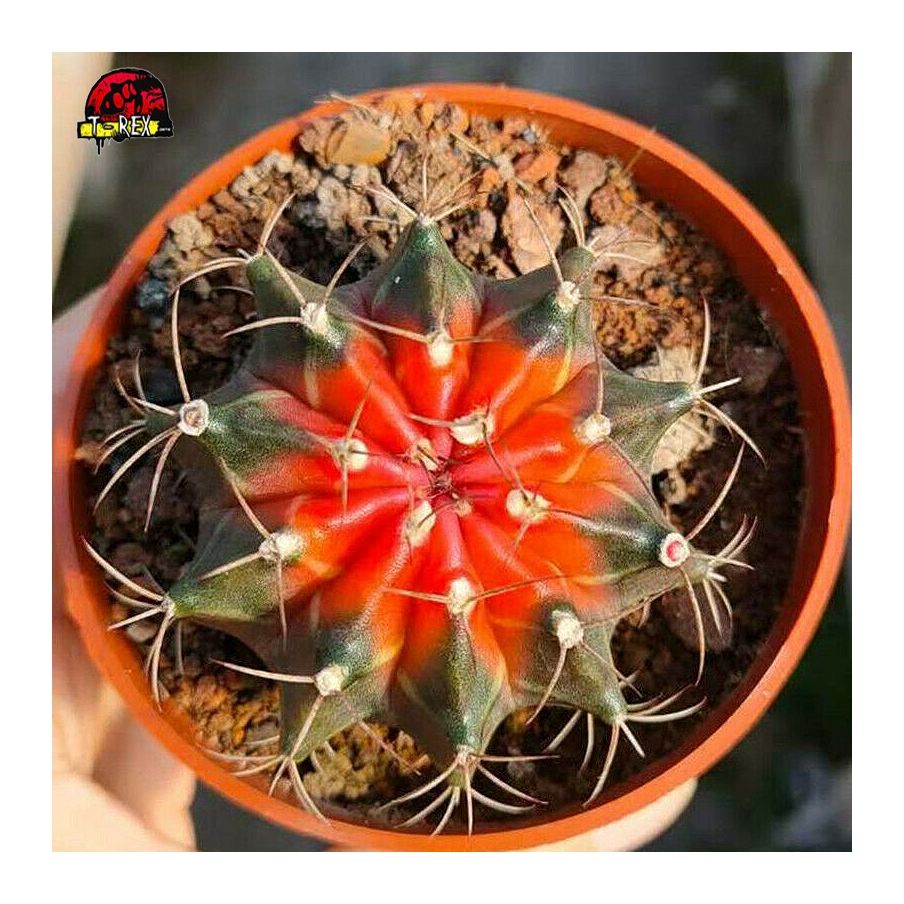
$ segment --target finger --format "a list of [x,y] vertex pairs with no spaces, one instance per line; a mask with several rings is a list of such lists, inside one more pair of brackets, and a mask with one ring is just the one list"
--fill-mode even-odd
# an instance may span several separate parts
[[635,813],[586,834],[555,844],[542,846],[534,849],[540,851],[619,851],[634,850],[641,847],[658,836],[673,824],[689,804],[696,790],[698,780],[692,779]]
[[84,777],[70,774],[54,776],[52,794],[53,808],[52,846],[54,851],[180,851],[192,849],[193,845],[181,843],[157,832],[102,788]]
[[103,290],[102,286],[91,291],[61,315],[53,320],[52,339],[52,355],[53,399],[56,406],[58,396],[65,390],[67,373],[76,348],[99,303]]
[[94,766],[93,777],[96,782],[136,815],[138,819],[152,831],[180,846],[195,847],[194,831],[189,809],[195,793],[195,775],[176,759],[123,710],[116,721],[110,726]]
[[53,621],[52,652],[52,688],[53,720],[52,747],[54,772],[74,771],[81,774],[90,773],[106,727],[122,706],[118,698],[102,680],[87,656],[76,628],[66,616],[55,611]]

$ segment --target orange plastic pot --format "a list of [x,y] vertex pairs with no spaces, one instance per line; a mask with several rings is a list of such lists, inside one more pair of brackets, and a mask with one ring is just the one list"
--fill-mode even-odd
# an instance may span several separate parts
[[[457,103],[471,111],[496,117],[514,115],[542,123],[558,142],[628,159],[643,147],[634,174],[646,193],[679,211],[727,255],[737,274],[782,331],[799,393],[806,444],[806,504],[793,573],[779,618],[743,681],[680,746],[619,787],[617,796],[588,809],[466,837],[413,835],[333,820],[327,826],[290,803],[268,797],[264,783],[237,778],[194,746],[191,725],[175,711],[155,706],[133,646],[122,634],[108,633],[109,603],[100,573],[84,552],[79,539],[89,531],[84,470],[73,460],[82,422],[109,337],[118,331],[126,302],[174,216],[195,208],[272,149],[288,150],[304,122],[343,110],[341,104],[326,104],[265,130],[220,159],[179,191],[143,230],[110,277],[96,314],[81,340],[66,377],[65,397],[53,415],[54,537],[67,604],[93,662],[124,697],[135,718],[212,788],[262,817],[299,832],[358,849],[506,850],[551,843],[585,833],[636,811],[709,768],[734,747],[770,706],[803,654],[826,606],[844,553],[851,503],[851,428],[846,378],[829,324],[815,292],[791,253],[761,215],[736,191],[698,159],[660,135],[623,118],[571,101],[508,87],[471,84],[436,84],[393,90]],[[362,96],[367,99],[390,93],[382,90]]]

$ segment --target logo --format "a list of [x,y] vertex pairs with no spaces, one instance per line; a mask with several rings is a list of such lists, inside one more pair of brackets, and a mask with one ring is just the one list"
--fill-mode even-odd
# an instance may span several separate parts
[[145,69],[123,68],[106,73],[91,87],[85,105],[85,119],[77,124],[77,138],[95,140],[99,155],[107,139],[121,142],[128,138],[153,138],[172,137],[173,131],[165,89],[159,79]]

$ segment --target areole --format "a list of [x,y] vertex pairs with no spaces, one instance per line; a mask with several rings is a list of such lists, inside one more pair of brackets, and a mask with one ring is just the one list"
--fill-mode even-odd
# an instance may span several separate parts
[[[664,139],[626,121],[579,104],[517,90],[473,85],[439,85],[408,89],[425,98],[442,98],[490,115],[525,114],[547,126],[556,140],[629,158],[639,146],[645,151],[636,164],[636,177],[648,193],[674,206],[724,250],[744,283],[768,309],[785,334],[803,406],[808,414],[808,504],[795,571],[780,620],[744,681],[677,750],[621,787],[619,796],[580,813],[472,836],[421,837],[335,821],[326,825],[285,802],[268,798],[264,784],[245,783],[202,754],[190,740],[190,727],[171,710],[158,713],[128,641],[107,633],[107,596],[76,539],[86,526],[83,479],[72,461],[78,428],[108,338],[117,327],[123,306],[172,216],[198,205],[271,149],[288,149],[302,122],[338,111],[338,105],[326,105],[268,130],[228,155],[184,188],[142,233],[108,283],[98,314],[79,346],[69,376],[66,403],[55,412],[54,439],[55,519],[67,602],[95,662],[126,699],[138,719],[205,780],[237,802],[291,828],[361,848],[446,849],[511,849],[547,843],[582,833],[635,810],[707,768],[732,747],[764,711],[799,659],[821,615],[844,549],[850,500],[850,434],[846,384],[837,351],[815,295],[782,243],[749,205],[705,166]],[[663,541],[663,553],[677,564],[683,550],[678,534]],[[487,428],[478,415],[462,429],[483,435]],[[198,429],[198,417],[185,417],[186,427]]]

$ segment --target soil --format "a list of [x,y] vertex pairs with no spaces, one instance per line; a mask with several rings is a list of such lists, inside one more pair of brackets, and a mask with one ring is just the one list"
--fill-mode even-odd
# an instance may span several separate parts
[[[736,531],[744,515],[758,516],[758,529],[745,555],[755,571],[732,570],[728,587],[735,611],[730,641],[708,626],[708,655],[701,687],[708,704],[691,719],[634,728],[647,754],[643,760],[621,744],[605,797],[618,795],[619,784],[673,749],[742,679],[775,621],[791,571],[803,499],[803,452],[796,393],[780,337],[713,247],[674,211],[643,195],[632,179],[631,163],[557,145],[527,119],[490,120],[448,105],[390,96],[379,108],[356,108],[305,127],[292,154],[272,152],[195,211],[176,218],[129,304],[124,329],[108,344],[107,368],[84,426],[80,455],[88,465],[96,458],[99,439],[129,421],[129,411],[114,388],[113,372],[128,374],[138,352],[147,396],[164,405],[178,402],[167,314],[175,282],[210,261],[241,248],[253,252],[266,218],[291,190],[298,193],[275,229],[270,247],[289,266],[324,284],[359,238],[372,238],[345,277],[357,280],[385,256],[400,232],[393,205],[366,192],[366,186],[386,185],[412,207],[420,200],[423,151],[429,145],[428,182],[437,198],[473,176],[463,191],[470,203],[447,218],[442,229],[456,256],[471,269],[499,278],[513,277],[548,262],[519,192],[526,192],[556,247],[574,243],[557,186],[566,187],[584,213],[587,234],[616,238],[624,255],[596,274],[598,336],[609,359],[649,377],[692,367],[702,340],[704,296],[713,315],[713,341],[706,381],[713,383],[738,375],[744,380],[718,396],[720,406],[753,436],[768,460],[768,470],[747,455],[733,491],[697,542],[705,549],[720,549]],[[194,720],[200,747],[226,754],[253,756],[276,751],[278,687],[216,666],[211,659],[252,660],[236,641],[213,630],[185,624],[181,629],[181,671],[171,643],[163,651],[160,676],[171,702]],[[141,582],[150,574],[167,587],[193,555],[198,500],[175,465],[164,471],[150,532],[142,530],[154,461],[146,459],[122,480],[95,516],[93,543],[115,566]],[[357,727],[335,737],[303,779],[329,815],[387,825],[377,805],[429,778],[432,769],[411,738],[385,725],[372,728],[402,759],[421,767],[416,779],[369,734]],[[253,303],[231,276],[216,273],[185,286],[180,304],[180,342],[188,379],[196,398],[224,383],[251,343],[221,337],[253,316]],[[677,593],[654,605],[645,623],[624,621],[615,640],[616,662],[625,674],[637,672],[636,687],[644,699],[693,684],[698,656],[689,604]],[[690,529],[719,492],[736,456],[736,441],[703,420],[679,429],[661,458],[655,489],[677,529]],[[586,738],[582,722],[561,746],[560,759],[508,764],[505,779],[548,802],[547,813],[577,808],[595,783],[609,735],[598,727],[591,768],[579,773]],[[560,730],[568,714],[550,707],[528,727],[526,711],[508,718],[492,743],[493,753],[537,753]],[[154,627],[139,622],[128,632],[144,653]],[[478,808],[478,826],[511,818]],[[111,472],[104,467],[91,484],[95,495]],[[130,614],[112,600],[111,620]]]

